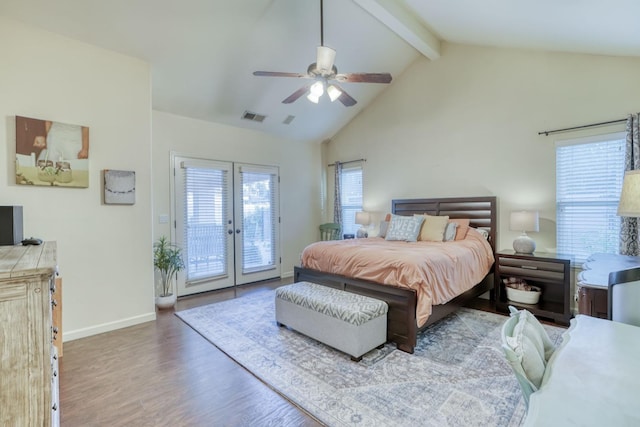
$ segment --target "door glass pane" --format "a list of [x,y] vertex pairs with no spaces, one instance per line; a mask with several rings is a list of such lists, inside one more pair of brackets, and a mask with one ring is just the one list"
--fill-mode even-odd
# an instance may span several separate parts
[[227,192],[228,176],[228,171],[209,168],[187,167],[183,168],[185,176],[184,182],[185,188],[184,219],[185,217],[184,238],[186,245],[186,283],[228,274],[227,273],[226,229],[226,217],[228,198]]
[[277,183],[276,175],[269,173],[264,173],[248,171],[241,171],[242,223],[243,234],[242,251],[242,272],[245,273],[273,269],[276,264],[276,230],[277,212],[275,187]]

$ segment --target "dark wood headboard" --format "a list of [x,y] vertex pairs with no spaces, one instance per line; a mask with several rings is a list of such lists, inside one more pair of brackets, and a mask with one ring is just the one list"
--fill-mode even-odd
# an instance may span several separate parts
[[489,234],[489,241],[495,253],[497,241],[497,198],[493,196],[488,197],[433,198],[425,199],[396,199],[392,200],[392,213],[399,215],[409,216],[414,214],[445,215],[455,219],[462,218],[466,218],[470,219],[470,226],[475,227],[487,227]]

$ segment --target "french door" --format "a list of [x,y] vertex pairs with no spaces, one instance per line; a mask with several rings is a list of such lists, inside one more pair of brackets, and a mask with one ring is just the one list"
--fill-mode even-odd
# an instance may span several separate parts
[[185,269],[178,274],[178,296],[182,296],[272,278],[280,277],[279,206],[279,180],[277,167],[215,161],[174,156],[174,204],[175,208],[174,239],[184,252]]

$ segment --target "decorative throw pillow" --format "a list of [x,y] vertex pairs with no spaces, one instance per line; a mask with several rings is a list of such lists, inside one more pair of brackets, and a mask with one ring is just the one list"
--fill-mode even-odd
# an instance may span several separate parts
[[477,232],[483,237],[488,240],[489,236],[489,233],[486,229],[478,227],[479,228],[470,227],[471,230],[475,230]]
[[470,219],[450,219],[451,222],[454,222],[458,224],[458,226],[456,232],[455,240],[463,240],[466,236],[468,229],[469,229]]
[[540,387],[543,375],[548,361],[555,349],[552,343],[543,327],[531,313],[525,310],[522,310],[513,315],[518,316],[518,322],[514,328],[512,337],[507,337],[507,342],[512,349],[520,359],[522,367],[526,374],[528,379],[538,388]]
[[444,237],[444,232],[449,219],[449,216],[433,216],[424,214],[426,215],[423,215],[425,219],[420,232],[418,240],[425,241],[433,241],[442,242]]
[[455,240],[456,234],[456,232],[458,225],[456,222],[449,221],[445,227],[443,241],[448,242],[446,241],[451,241]]
[[488,240],[489,238],[490,227],[477,227],[476,230],[481,233],[484,238]]
[[385,238],[388,230],[389,222],[390,221],[381,221],[380,223],[380,227],[378,236],[384,238]]
[[400,240],[412,242],[415,242],[420,232],[420,228],[424,220],[423,216],[415,217],[395,215],[391,215],[391,220],[389,224],[385,239],[388,240]]

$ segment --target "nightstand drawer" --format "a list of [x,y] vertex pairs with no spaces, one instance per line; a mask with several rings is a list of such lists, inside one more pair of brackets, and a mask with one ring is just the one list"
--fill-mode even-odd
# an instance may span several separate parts
[[551,280],[563,282],[564,277],[564,264],[556,262],[552,262],[530,259],[520,259],[504,257],[499,257],[499,269],[501,274],[506,275],[527,276],[527,277]]
[[526,270],[537,270],[563,273],[564,269],[564,264],[556,262],[549,262],[537,260],[527,259],[520,259],[503,257],[499,257],[499,264],[501,268],[504,266],[508,267],[519,268]]
[[563,282],[564,278],[564,273],[544,270],[540,270],[523,265],[517,267],[513,267],[502,265],[499,266],[500,274],[504,276],[523,276],[527,278],[548,280],[552,281]]

